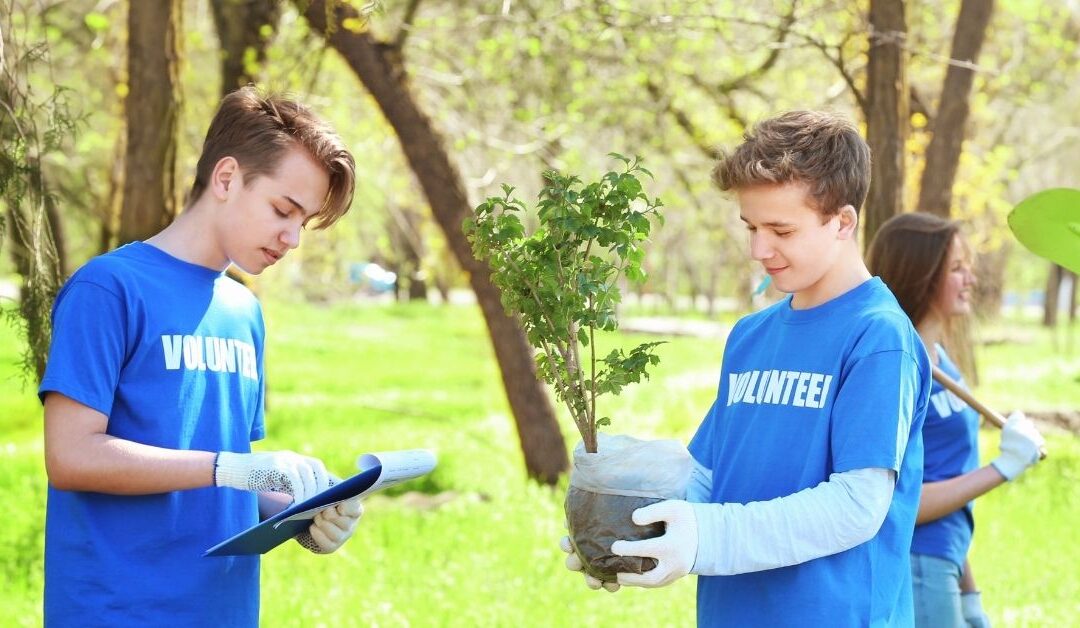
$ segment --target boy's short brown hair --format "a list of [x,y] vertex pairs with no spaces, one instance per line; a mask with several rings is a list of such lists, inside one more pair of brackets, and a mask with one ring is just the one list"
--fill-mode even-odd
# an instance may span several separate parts
[[731,152],[722,154],[713,171],[713,181],[724,191],[766,184],[784,184],[797,181],[806,184],[816,209],[826,218],[836,214],[844,205],[851,205],[858,213],[866,197],[870,179],[870,149],[852,122],[844,117],[833,113],[810,111],[792,111],[761,121],[744,134],[744,141]]
[[197,201],[205,190],[216,165],[222,158],[231,156],[237,161],[245,176],[244,185],[249,187],[257,177],[272,174],[290,148],[298,145],[307,151],[329,173],[329,193],[312,224],[315,229],[322,229],[331,225],[347,212],[351,204],[355,185],[355,162],[344,143],[334,130],[304,105],[283,95],[262,93],[252,86],[246,86],[227,95],[221,102],[208,130],[197,166],[195,179],[188,200],[189,205]]

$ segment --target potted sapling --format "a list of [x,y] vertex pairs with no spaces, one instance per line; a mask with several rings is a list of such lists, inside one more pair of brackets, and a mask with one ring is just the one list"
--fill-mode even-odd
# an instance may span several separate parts
[[536,229],[527,234],[521,217],[529,209],[513,196],[513,188],[504,184],[502,196],[488,198],[463,225],[476,257],[490,265],[492,282],[500,288],[504,309],[519,320],[535,352],[537,375],[551,386],[571,416],[582,438],[576,448],[565,506],[571,541],[587,572],[603,581],[614,582],[619,572],[643,573],[656,565],[652,558],[614,556],[610,550],[614,539],[636,540],[662,535],[662,522],[646,527],[633,525],[631,515],[634,509],[663,499],[682,498],[691,470],[691,457],[678,441],[644,441],[627,436],[599,434],[597,428],[610,425],[610,417],[597,414],[597,399],[620,394],[625,386],[648,378],[647,368],[660,362],[654,350],[661,342],[645,342],[628,351],[618,348],[598,356],[596,334],[616,330],[621,278],[638,283],[645,280],[642,262],[653,219],[662,221],[660,200],[646,196],[639,176],[652,176],[638,161],[612,154],[624,167],[586,185],[578,177],[548,171],[535,209]]

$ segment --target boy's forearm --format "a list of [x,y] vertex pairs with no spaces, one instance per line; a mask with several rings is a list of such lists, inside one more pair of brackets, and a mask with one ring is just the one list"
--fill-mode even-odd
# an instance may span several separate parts
[[106,433],[108,419],[102,414],[58,393],[49,393],[45,401],[45,462],[50,485],[61,490],[84,491],[126,495],[151,494],[210,486],[214,483],[214,452],[179,450],[157,447],[115,437]]
[[59,490],[86,491],[124,495],[152,494],[213,486],[215,452],[176,450],[147,445],[102,434],[95,434],[81,439],[78,447],[61,454],[48,455],[47,470],[50,483]]

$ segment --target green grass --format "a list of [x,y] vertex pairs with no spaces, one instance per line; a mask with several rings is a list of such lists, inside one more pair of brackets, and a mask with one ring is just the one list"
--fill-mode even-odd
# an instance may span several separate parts
[[992,406],[1006,412],[1017,407],[1026,410],[1054,410],[1069,409],[1080,412],[1080,326],[1058,328],[1051,332],[1040,327],[1034,320],[1014,318],[982,326],[975,332],[982,338],[1008,339],[1008,342],[997,342],[979,347],[976,354],[979,367],[979,385],[976,391],[981,399]]
[[[264,626],[568,626],[625,622],[637,625],[693,625],[695,585],[690,577],[664,589],[592,592],[564,569],[556,541],[562,534],[561,489],[540,488],[525,478],[520,450],[482,320],[474,307],[336,305],[331,307],[271,303],[266,306],[268,329],[268,436],[258,449],[290,448],[322,457],[338,475],[348,475],[359,452],[427,446],[438,450],[440,465],[430,476],[370,500],[355,538],[333,556],[314,556],[292,543],[264,557],[262,619]],[[1074,526],[1080,519],[1080,439],[1066,433],[1049,434],[1050,458],[1020,480],[980,499],[973,561],[986,608],[998,626],[1071,625],[1080,614],[1080,587],[1074,566],[1080,563],[1080,540]],[[0,529],[0,616],[17,625],[41,624],[41,561],[45,490],[40,429],[41,412],[32,388],[23,385],[14,367],[21,346],[8,327],[0,328],[0,491],[9,503],[7,525]],[[723,341],[676,337],[658,349],[662,359],[651,380],[600,406],[612,418],[614,432],[688,440],[714,396]],[[979,354],[985,378],[978,394],[1003,407],[1080,407],[1080,386],[1015,380],[1046,367],[1047,335],[1034,327],[1022,327],[1031,342],[987,348]],[[1066,377],[1080,374],[1080,358],[1060,355],[1049,358]],[[997,434],[983,433],[985,454],[996,453]],[[568,419],[562,418],[568,444],[578,440]],[[621,337],[604,343],[635,344],[645,338]]]
[[[984,606],[996,625],[1041,627],[1046,626],[1076,626],[1080,619],[1080,533],[1076,527],[1080,519],[1080,440],[1074,435],[1053,434],[1048,436],[1048,458],[1016,481],[1002,486],[975,503],[976,531],[971,557],[973,573],[983,594]],[[991,432],[982,433],[981,445],[986,462],[997,452],[998,436]]]

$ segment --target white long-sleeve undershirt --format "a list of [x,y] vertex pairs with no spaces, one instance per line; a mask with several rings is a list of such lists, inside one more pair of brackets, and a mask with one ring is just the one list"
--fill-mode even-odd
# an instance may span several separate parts
[[895,471],[882,468],[866,468],[831,474],[827,481],[787,496],[745,504],[729,503],[707,503],[711,495],[712,473],[695,460],[686,500],[692,503],[698,524],[698,548],[695,564],[691,572],[700,575],[732,575],[789,566],[841,552],[868,541],[878,532],[889,510],[895,485]]

